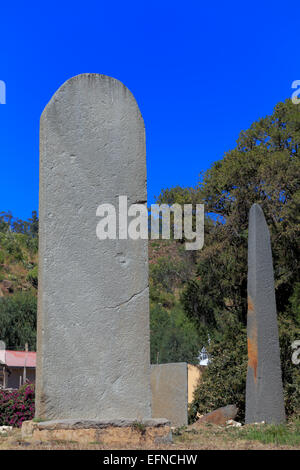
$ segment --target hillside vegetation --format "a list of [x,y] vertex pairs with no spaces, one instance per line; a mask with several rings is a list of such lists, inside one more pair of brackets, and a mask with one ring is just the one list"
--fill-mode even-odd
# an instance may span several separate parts
[[0,215],[0,340],[5,341],[7,349],[24,349],[26,343],[28,343],[30,349],[35,351],[36,343],[36,301],[38,282],[38,271],[37,267],[38,257],[38,220],[36,212],[32,212],[32,216],[27,222],[14,218],[11,213],[2,213]]

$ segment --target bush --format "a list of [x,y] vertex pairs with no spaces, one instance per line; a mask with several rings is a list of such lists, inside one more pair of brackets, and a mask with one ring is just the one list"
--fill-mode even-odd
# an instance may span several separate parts
[[18,390],[10,391],[6,391],[0,390],[0,425],[10,426],[17,427],[21,427],[23,421],[27,420],[31,420],[34,418],[35,410],[35,392],[33,384],[26,384]]

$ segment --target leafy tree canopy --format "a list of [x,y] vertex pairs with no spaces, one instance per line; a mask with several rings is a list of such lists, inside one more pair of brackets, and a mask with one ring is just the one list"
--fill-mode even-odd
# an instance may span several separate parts
[[9,297],[0,298],[0,339],[6,343],[6,348],[8,349],[25,350],[25,343],[28,343],[29,349],[36,351],[36,315],[37,305],[36,296],[30,291],[27,292],[18,292]]

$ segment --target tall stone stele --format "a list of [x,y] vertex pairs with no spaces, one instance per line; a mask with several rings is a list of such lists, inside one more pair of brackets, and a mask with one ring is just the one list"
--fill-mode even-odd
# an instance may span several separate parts
[[246,391],[246,423],[262,422],[278,424],[285,421],[285,415],[281,369],[277,319],[272,256],[269,232],[262,209],[257,203],[250,208],[249,225],[248,256],[248,308],[247,325],[248,347],[248,367]]
[[130,91],[118,80],[99,74],[83,74],[70,79],[56,92],[42,114],[40,128],[40,230],[38,318],[38,348],[36,417],[58,420],[68,419],[101,420],[122,418],[143,420],[151,418],[148,283],[148,246],[146,240],[99,240],[96,235],[96,227],[100,217],[96,217],[97,206],[106,203],[114,205],[118,216],[118,196],[127,195],[129,205],[146,201],[146,167],[144,122],[136,102]]

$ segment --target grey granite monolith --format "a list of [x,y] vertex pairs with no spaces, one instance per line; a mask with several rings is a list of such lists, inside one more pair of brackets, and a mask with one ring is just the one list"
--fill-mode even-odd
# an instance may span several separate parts
[[115,419],[149,419],[151,415],[148,284],[148,246],[146,240],[111,239],[101,240],[96,236],[96,227],[100,219],[95,215],[99,204],[110,203],[116,208],[118,227],[118,203],[120,194],[128,197],[128,204],[146,202],[146,167],[144,122],[133,95],[121,82],[107,76],[95,74],[82,74],[67,81],[54,95],[42,114],[40,126],[40,202],[38,324],[38,349],[36,417],[48,419],[110,420]]
[[248,262],[248,305],[247,326],[248,348],[248,366],[246,390],[246,423],[262,422],[278,424],[285,421],[285,415],[281,369],[277,319],[272,255],[269,231],[261,208],[257,203],[251,207],[249,217]]

